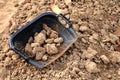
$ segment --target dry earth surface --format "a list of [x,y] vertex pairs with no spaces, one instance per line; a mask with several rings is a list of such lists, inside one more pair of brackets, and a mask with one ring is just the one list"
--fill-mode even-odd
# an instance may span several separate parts
[[[120,26],[120,1],[118,0],[73,0],[69,3],[66,4],[64,0],[24,0],[0,0],[0,80],[120,80]],[[78,35],[78,39],[70,48],[65,54],[56,61],[45,68],[41,70],[29,64],[13,51],[11,50],[10,49],[8,43],[11,35],[16,31],[26,24],[28,22],[42,13],[47,12],[51,12],[50,6],[51,5],[49,4],[55,2],[62,10],[62,12],[66,17],[70,19],[73,25],[73,27],[76,31]]]

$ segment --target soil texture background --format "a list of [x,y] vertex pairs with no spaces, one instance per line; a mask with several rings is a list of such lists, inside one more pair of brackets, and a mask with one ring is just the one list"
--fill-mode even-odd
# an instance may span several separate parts
[[[118,0],[71,0],[73,1],[67,0],[21,0],[0,0],[0,80],[120,80],[120,1]],[[36,17],[41,14],[45,12],[52,12],[50,6],[51,3],[55,3],[62,10],[62,14],[63,14],[71,21],[73,25],[73,29],[77,32],[78,36],[78,38],[76,42],[65,52],[63,56],[62,56],[54,62],[45,68],[41,70],[29,64],[24,60],[20,56],[10,49],[9,44],[9,40],[12,34]],[[69,3],[65,2],[67,1],[71,1]]]

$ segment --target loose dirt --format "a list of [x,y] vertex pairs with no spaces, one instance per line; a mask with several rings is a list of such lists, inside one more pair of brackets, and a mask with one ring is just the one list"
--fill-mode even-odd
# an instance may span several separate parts
[[[11,3],[14,4],[17,10],[17,11],[14,12],[14,9],[5,2],[13,2],[10,0],[4,0],[6,1],[0,0],[0,32],[0,79],[3,80],[120,80],[120,46],[119,42],[120,40],[119,31],[115,31],[120,27],[120,1],[118,0],[73,0],[66,4],[64,0],[57,0],[59,1],[53,0],[26,0],[20,3],[16,2],[17,3]],[[74,43],[66,53],[54,62],[45,68],[41,70],[29,64],[24,60],[17,54],[14,51],[10,50],[8,43],[11,35],[26,24],[27,23],[42,13],[47,12],[51,12],[50,3],[51,3],[55,2],[62,10],[62,14],[63,14],[69,19],[70,19],[73,25],[73,29],[77,32],[78,36],[78,40]],[[12,18],[10,17],[6,17],[13,12]],[[13,11],[8,12],[11,7]],[[49,42],[52,40],[49,40],[45,42]],[[2,7],[6,5],[6,8]],[[46,56],[42,56],[45,58],[46,60]],[[5,17],[2,15],[6,15]],[[5,25],[2,24],[5,23]],[[51,37],[53,37],[52,34]]]

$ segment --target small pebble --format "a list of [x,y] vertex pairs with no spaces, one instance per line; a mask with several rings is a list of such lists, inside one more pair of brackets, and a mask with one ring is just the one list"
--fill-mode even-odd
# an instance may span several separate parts
[[120,69],[119,67],[118,74],[119,76],[120,74]]
[[12,56],[10,55],[17,54],[12,50],[8,50],[10,51],[5,54],[8,56]]
[[112,75],[108,74],[107,77],[108,79],[112,78]]
[[97,33],[93,33],[93,35],[92,35],[95,40],[98,40],[99,39],[99,35]]
[[57,43],[62,43],[63,42],[63,38],[61,37],[54,39],[54,42]]
[[100,57],[102,61],[106,64],[107,64],[111,61],[104,55],[101,55]]
[[84,25],[80,26],[79,30],[82,31],[87,31],[88,29],[88,27]]
[[6,65],[8,63],[10,63],[11,59],[10,57],[6,57],[5,60]]
[[62,44],[59,43],[55,45],[57,46],[58,47]]
[[46,61],[48,58],[47,54],[46,56],[45,54],[42,58],[43,61]]
[[75,31],[78,31],[79,29],[79,25],[77,24],[73,24],[73,26],[72,26]]
[[4,51],[3,49],[4,52],[8,52],[9,48],[9,45],[7,43],[4,47]]
[[87,43],[87,40],[85,38],[81,38],[81,40],[83,43]]
[[19,59],[20,56],[17,54],[13,55],[12,54],[12,59],[15,60]]

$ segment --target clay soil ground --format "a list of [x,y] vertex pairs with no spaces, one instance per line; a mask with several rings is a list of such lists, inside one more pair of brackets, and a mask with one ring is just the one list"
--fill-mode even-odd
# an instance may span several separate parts
[[54,2],[62,9],[62,14],[63,14],[68,18],[70,19],[72,23],[74,28],[78,35],[78,40],[71,46],[67,52],[56,61],[45,68],[41,70],[29,64],[13,51],[9,48],[9,44],[8,43],[11,35],[20,28],[37,16],[45,12],[51,12],[50,5],[53,1],[53,0],[24,0],[20,2],[20,0],[0,0],[0,80],[120,80],[120,46],[120,37],[119,39],[120,33],[120,1],[118,0],[73,0],[68,4],[66,5],[64,0],[55,0]]

